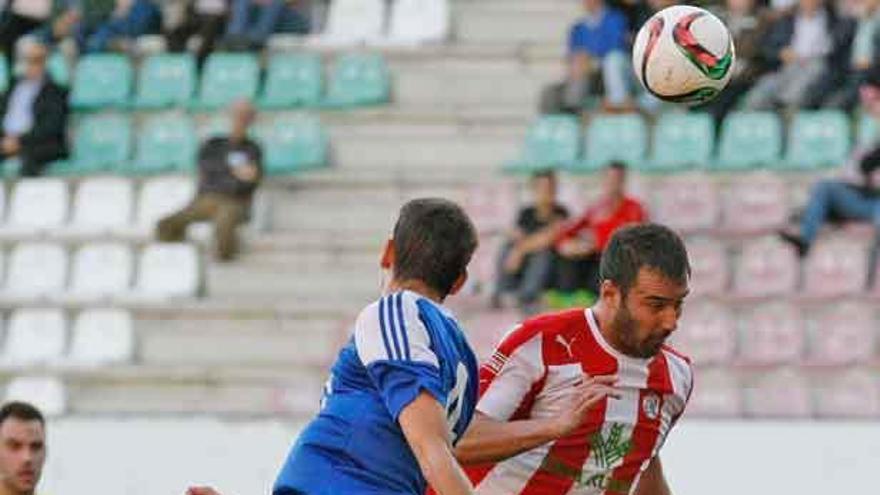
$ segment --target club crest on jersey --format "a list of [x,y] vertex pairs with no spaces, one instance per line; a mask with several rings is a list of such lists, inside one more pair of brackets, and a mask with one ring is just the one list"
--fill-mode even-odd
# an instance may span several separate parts
[[496,376],[501,370],[504,366],[509,358],[508,356],[499,350],[496,350],[484,366]]
[[659,416],[660,412],[660,399],[658,395],[652,393],[645,396],[642,401],[642,408],[645,415],[648,419],[655,420]]

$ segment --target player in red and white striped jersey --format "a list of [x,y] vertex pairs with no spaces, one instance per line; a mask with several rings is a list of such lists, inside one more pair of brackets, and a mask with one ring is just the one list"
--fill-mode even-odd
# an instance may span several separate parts
[[489,495],[599,495],[614,494],[669,495],[658,454],[668,434],[684,410],[694,384],[689,360],[663,343],[676,328],[688,289],[690,270],[684,245],[677,235],[661,225],[640,225],[619,230],[611,240],[601,260],[602,283],[599,300],[593,308],[546,315],[528,320],[507,334],[480,372],[480,398],[475,419],[455,451],[461,463],[474,464],[468,471],[478,494]]

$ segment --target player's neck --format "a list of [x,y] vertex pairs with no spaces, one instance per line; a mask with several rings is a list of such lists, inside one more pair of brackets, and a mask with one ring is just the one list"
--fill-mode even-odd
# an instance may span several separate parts
[[404,290],[408,290],[419,294],[439,304],[443,304],[444,298],[439,293],[420,280],[392,280],[388,286],[388,292],[396,292]]
[[610,310],[599,300],[591,309],[593,315],[598,326],[599,331],[606,343],[622,354],[626,354],[625,350],[621,348],[620,344],[617,341],[612,315]]

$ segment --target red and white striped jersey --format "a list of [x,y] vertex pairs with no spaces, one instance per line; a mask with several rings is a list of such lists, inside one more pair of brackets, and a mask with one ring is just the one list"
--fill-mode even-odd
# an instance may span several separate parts
[[569,389],[584,375],[618,374],[621,398],[604,400],[590,411],[581,427],[568,436],[495,464],[471,467],[467,470],[480,495],[540,494],[545,495],[599,495],[632,493],[642,472],[661,447],[667,435],[683,411],[692,389],[692,369],[688,359],[665,345],[654,358],[640,359],[626,356],[613,349],[602,337],[592,312],[588,309],[569,311],[538,317],[525,322],[507,334],[480,371],[480,398],[477,409],[492,418],[503,421],[549,417],[557,413]]

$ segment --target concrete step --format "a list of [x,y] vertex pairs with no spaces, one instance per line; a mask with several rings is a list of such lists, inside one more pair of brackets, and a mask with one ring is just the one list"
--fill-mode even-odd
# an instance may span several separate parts
[[562,43],[567,35],[568,25],[575,20],[582,11],[579,2],[541,1],[536,0],[511,2],[499,0],[482,0],[473,2],[456,2],[454,10],[454,36],[457,41],[467,43],[486,43],[513,44],[526,42],[531,43]]

